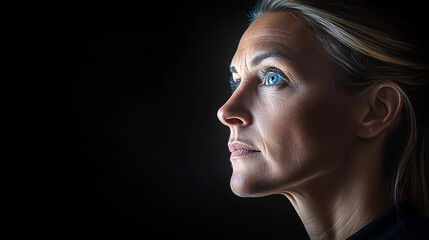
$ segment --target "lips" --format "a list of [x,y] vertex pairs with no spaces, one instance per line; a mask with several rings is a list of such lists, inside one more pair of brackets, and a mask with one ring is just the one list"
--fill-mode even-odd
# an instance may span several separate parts
[[239,142],[233,142],[228,144],[228,147],[231,153],[231,157],[243,157],[255,154],[260,152],[260,151],[253,147],[247,144]]

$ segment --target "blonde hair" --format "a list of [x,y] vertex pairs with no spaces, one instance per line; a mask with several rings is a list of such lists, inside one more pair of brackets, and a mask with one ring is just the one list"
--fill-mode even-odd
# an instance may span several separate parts
[[316,40],[334,59],[342,70],[338,75],[336,81],[340,86],[344,86],[353,93],[359,94],[383,81],[389,81],[395,83],[401,90],[404,102],[404,106],[399,125],[386,140],[385,148],[393,151],[385,151],[384,162],[385,174],[391,186],[392,197],[395,205],[404,200],[411,200],[414,204],[424,215],[429,216],[428,175],[427,171],[428,157],[428,129],[429,120],[425,119],[424,98],[428,96],[429,75],[429,66],[427,53],[409,42],[397,26],[401,25],[386,14],[381,14],[376,7],[365,1],[341,0],[328,1],[312,0],[264,0],[257,6],[251,17],[252,22],[264,12],[289,12],[300,18],[313,28]]

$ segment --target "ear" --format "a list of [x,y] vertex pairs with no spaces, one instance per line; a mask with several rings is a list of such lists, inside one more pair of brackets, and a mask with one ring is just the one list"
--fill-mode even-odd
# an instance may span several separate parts
[[358,132],[358,136],[362,138],[373,138],[384,132],[386,132],[398,121],[403,104],[403,91],[395,84],[387,82],[379,84],[372,88],[368,93],[363,96],[366,107],[359,124]]

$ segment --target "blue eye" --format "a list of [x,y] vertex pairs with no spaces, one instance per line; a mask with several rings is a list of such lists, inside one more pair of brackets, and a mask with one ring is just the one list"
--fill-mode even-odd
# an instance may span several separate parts
[[272,72],[268,74],[266,78],[266,84],[269,85],[274,85],[279,83],[285,81],[285,79],[277,73],[273,72]]
[[230,81],[230,85],[232,93],[236,92],[235,91],[238,87],[240,83],[239,81],[236,81],[232,78],[234,77],[231,77],[229,83]]

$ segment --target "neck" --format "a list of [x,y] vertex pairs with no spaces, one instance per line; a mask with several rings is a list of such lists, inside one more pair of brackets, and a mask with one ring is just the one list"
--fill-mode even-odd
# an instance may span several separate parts
[[[374,155],[368,158],[368,152],[363,152],[357,153],[355,158],[348,166],[344,166],[325,176],[320,177],[302,187],[284,193],[290,200],[301,219],[311,239],[345,239],[372,221],[392,207],[389,189],[381,174],[381,154],[377,154],[376,150]],[[374,162],[379,162],[378,167],[374,167]]]

